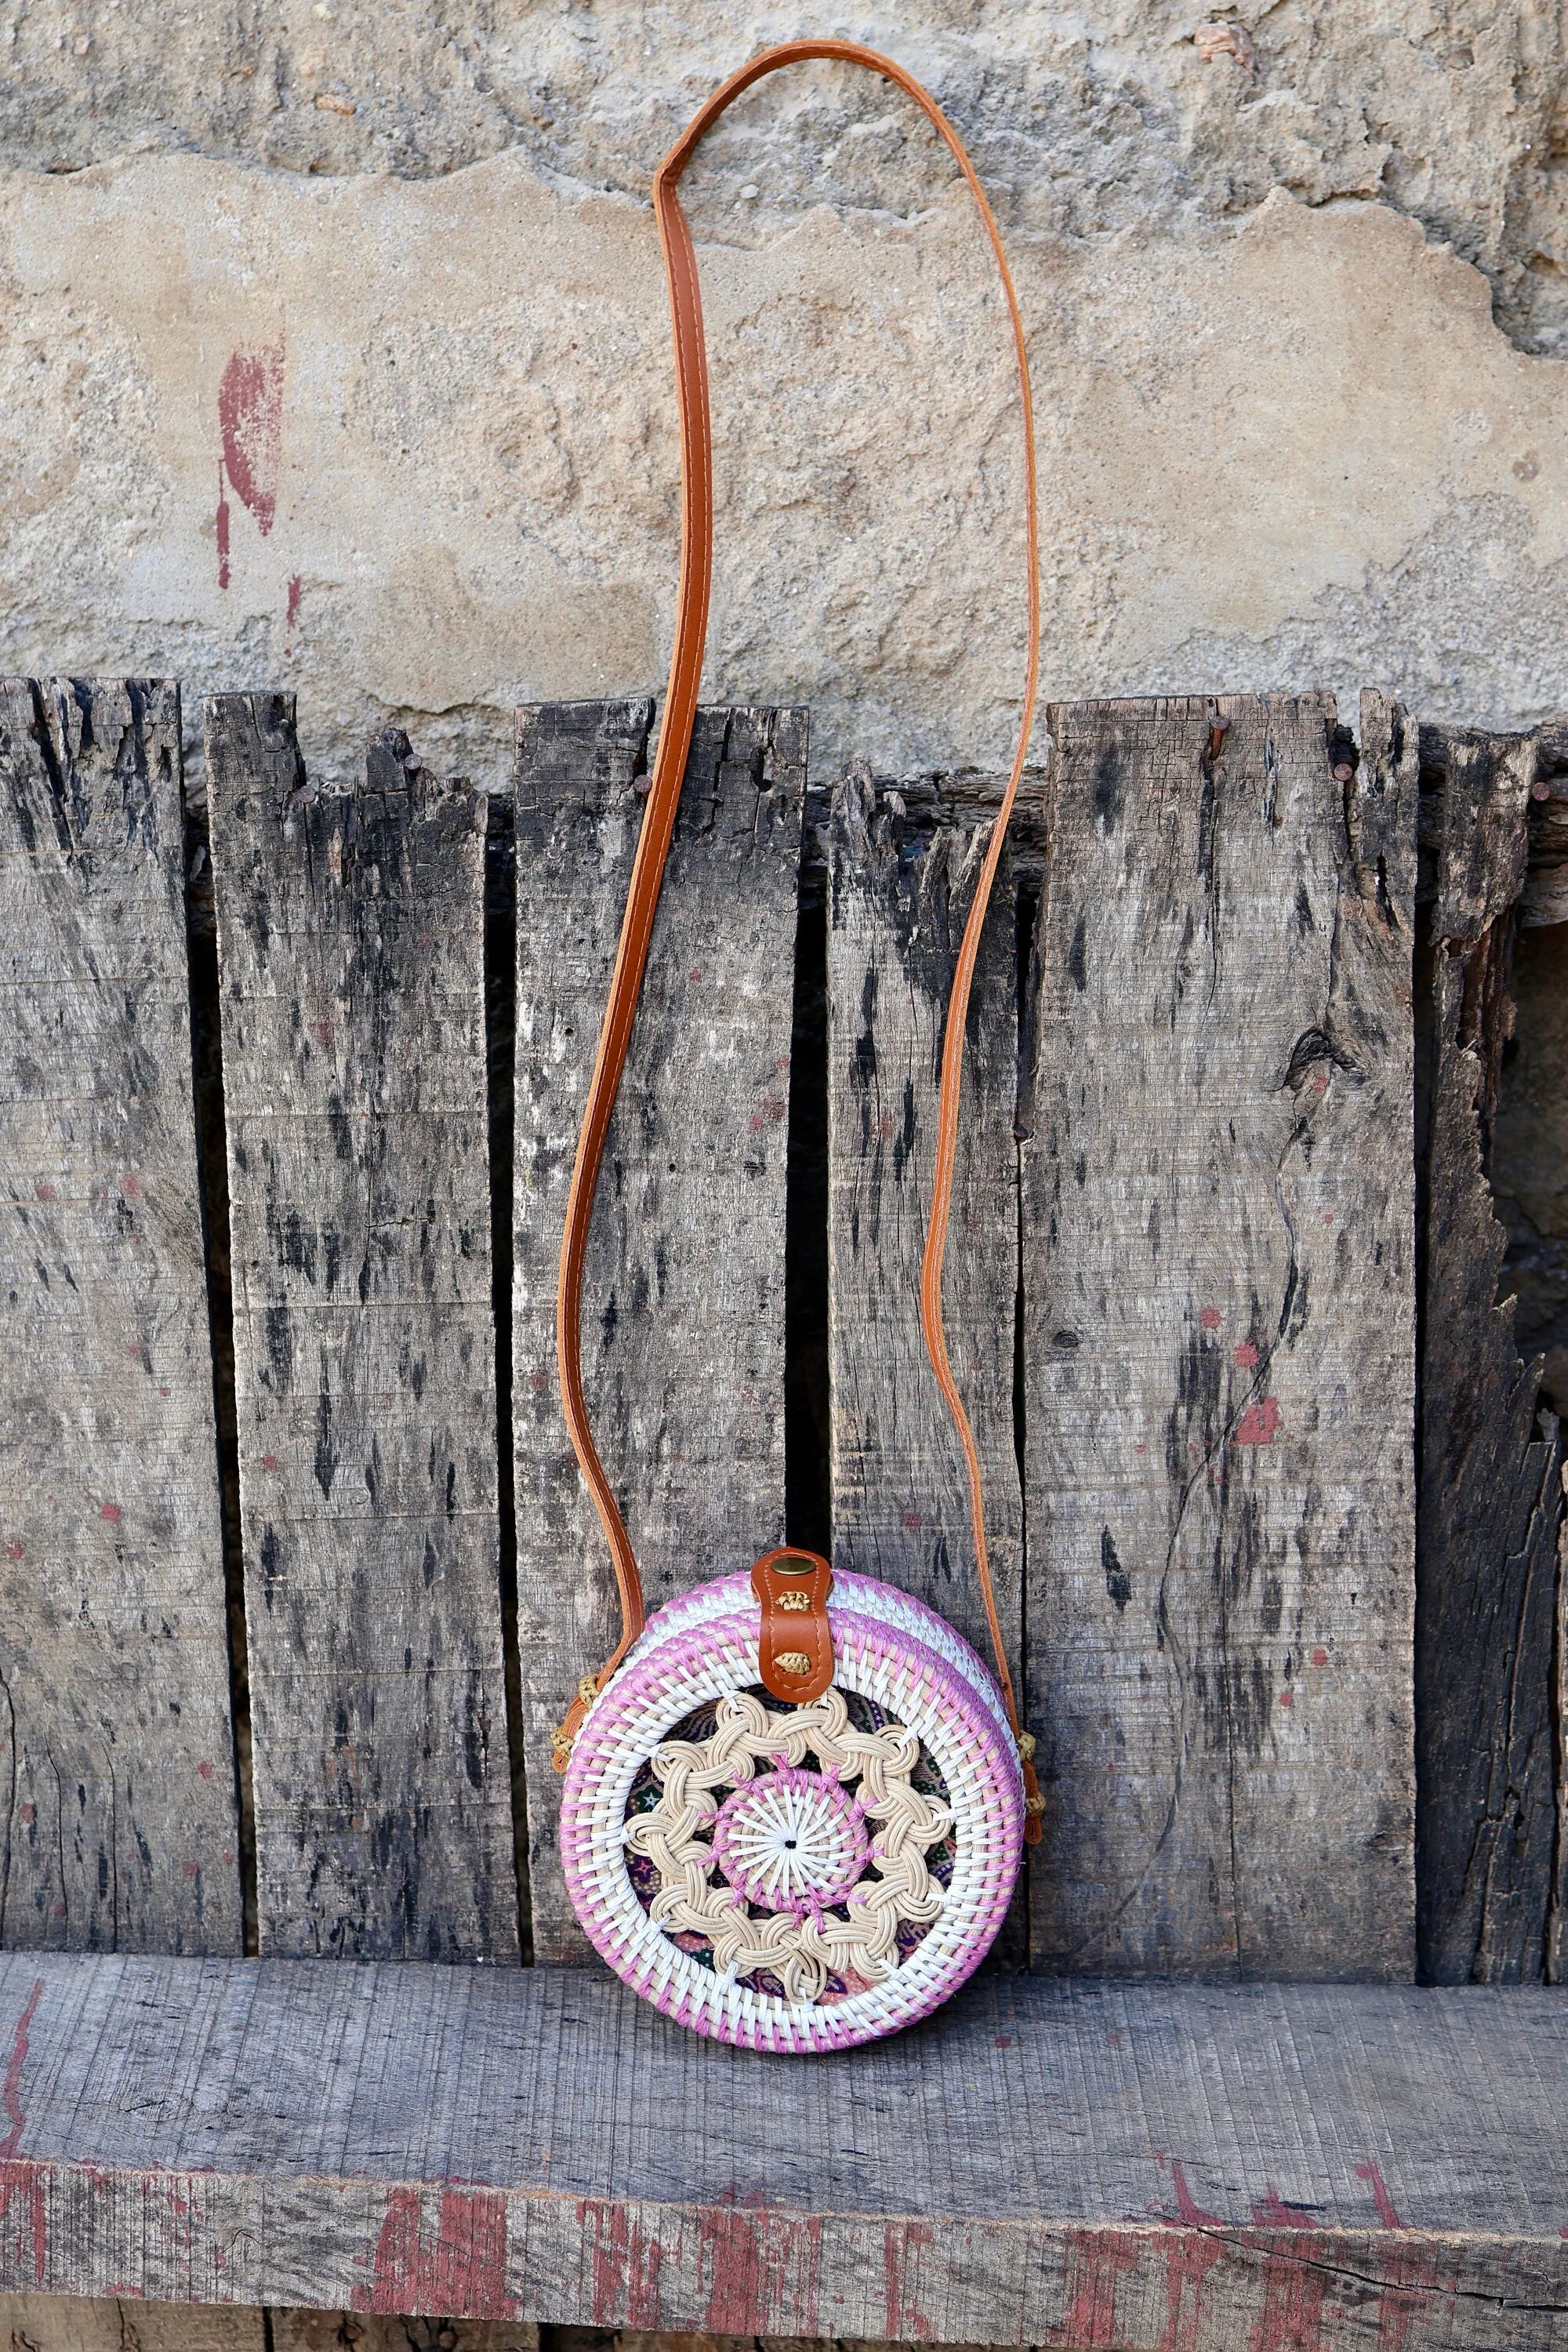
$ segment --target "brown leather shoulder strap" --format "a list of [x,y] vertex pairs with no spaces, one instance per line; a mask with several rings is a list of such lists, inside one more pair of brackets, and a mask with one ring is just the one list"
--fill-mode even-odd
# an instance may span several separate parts
[[921,1276],[921,1327],[934,1372],[962,1444],[968,1476],[975,1559],[1002,1692],[1025,1759],[1031,1837],[1037,1837],[1040,1805],[1032,1761],[1033,1741],[1022,1732],[989,1567],[980,1460],[950,1363],[942,1314],[942,1269],[953,1180],[967,1008],[984,920],[1026,753],[1037,686],[1039,621],[1037,525],[1033,420],[1023,320],[996,226],[965,150],[939,107],[919,82],[888,58],[853,42],[808,38],[765,49],[728,79],[699,111],[654,175],[654,198],[670,297],[681,432],[682,529],[677,623],[666,704],[568,1200],[558,1285],[557,1337],[559,1373],[569,1434],[608,1540],[620,1594],[623,1633],[599,1675],[586,1678],[556,1738],[556,1762],[562,1769],[587,1705],[623,1660],[645,1623],[642,1583],[630,1538],[595,1445],[582,1388],[580,1328],[583,1273],[595,1192],[610,1120],[627,1052],[696,714],[710,595],[713,519],[711,440],[700,294],[694,246],[676,189],[702,135],[733,100],[762,77],[788,65],[822,58],[861,65],[897,85],[922,110],[953,154],[979,208],[1005,289],[1016,346],[1024,431],[1028,648],[1019,737],[1007,786],[990,838],[961,946],[945,1024],[933,1187]]

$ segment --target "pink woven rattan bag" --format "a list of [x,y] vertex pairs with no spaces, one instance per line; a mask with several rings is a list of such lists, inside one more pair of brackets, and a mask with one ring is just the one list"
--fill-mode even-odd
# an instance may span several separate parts
[[[672,308],[682,436],[682,550],[676,638],[663,721],[569,1197],[558,1293],[557,1352],[568,1430],[609,1542],[622,1604],[622,1640],[606,1665],[585,1678],[554,1742],[563,1776],[560,1851],[574,1910],[600,1955],[634,1990],[695,2031],[764,2051],[814,2052],[868,2041],[907,2025],[939,2005],[972,1973],[994,1937],[1014,1888],[1024,1840],[1040,1833],[1032,1738],[1021,1729],[989,1571],[979,1456],[948,1360],[940,1300],[957,1132],[966,1010],[982,927],[1026,755],[1036,694],[1039,624],[1032,417],[1022,320],[994,222],[961,143],[929,93],[890,60],[849,42],[796,41],[762,53],[717,91],[660,166],[653,184]],[[623,1071],[694,721],[707,625],[712,550],[711,458],[707,373],[695,253],[676,186],[700,138],[732,99],[776,67],[816,58],[859,63],[892,81],[917,102],[951,148],[978,204],[1009,303],[1021,389],[1025,438],[1028,655],[1019,741],[961,944],[944,1029],[935,1169],[921,1281],[921,1328],[968,1466],[975,1569],[992,1636],[994,1675],[936,1612],[888,1582],[832,1570],[821,1557],[790,1547],[689,1592],[645,1621],[641,1579],[628,1533],[592,1438],[580,1380],[580,1308],[588,1224],[609,1122]]]

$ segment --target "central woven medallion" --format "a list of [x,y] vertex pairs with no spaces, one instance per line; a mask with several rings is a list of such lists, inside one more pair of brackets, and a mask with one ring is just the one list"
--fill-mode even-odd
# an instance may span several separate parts
[[735,1790],[721,1807],[713,1826],[712,1853],[725,1878],[749,1903],[767,1911],[813,1918],[820,1927],[825,1910],[844,1902],[860,1877],[872,1852],[865,1809],[857,1799],[821,1773],[791,1768],[781,1752],[767,1777]]
[[922,1745],[913,1731],[860,1701],[856,1720],[837,1685],[810,1704],[778,1713],[756,1689],[724,1696],[657,1748],[631,1798],[623,1839],[649,1919],[685,1950],[701,1954],[719,1977],[791,2001],[832,2001],[882,1981],[917,1944],[944,1906],[945,1888],[931,1862],[952,1829],[952,1813],[940,1787],[921,1787]]

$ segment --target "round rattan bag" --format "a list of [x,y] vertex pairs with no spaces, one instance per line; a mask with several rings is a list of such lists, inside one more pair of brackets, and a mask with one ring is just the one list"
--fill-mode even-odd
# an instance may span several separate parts
[[756,2049],[815,2053],[890,2032],[929,2012],[966,1979],[995,1936],[1016,1878],[1026,1812],[1017,1750],[996,1684],[973,1651],[931,1610],[877,1579],[839,1576],[828,1609],[837,1672],[827,1689],[806,1704],[784,1702],[759,1681],[760,1606],[744,1574],[710,1583],[658,1611],[584,1722],[565,1775],[560,1848],[574,1907],[602,1958],[634,1989],[686,2026]]
[[[1025,759],[1035,698],[1039,625],[1033,444],[1022,322],[994,221],[963,148],[929,94],[889,60],[849,43],[805,41],[764,52],[715,94],[658,170],[654,193],[670,289],[682,433],[682,555],[676,641],[665,711],[567,1205],[556,1313],[559,1367],[567,1428],[610,1546],[621,1601],[622,1640],[605,1667],[585,1678],[555,1738],[555,1765],[564,1774],[559,1844],[572,1904],[596,1949],[632,1989],[693,2030],[760,2051],[809,2053],[860,2042],[904,2027],[942,2003],[973,1970],[996,1934],[1042,1808],[1017,1709],[989,1570],[978,1451],[949,1363],[941,1312],[942,1263],[956,1147],[966,1013],[981,929]],[[991,1633],[994,1675],[934,1611],[888,1581],[834,1571],[822,1557],[790,1546],[675,1599],[645,1624],[642,1581],[626,1524],[595,1445],[582,1391],[580,1327],[584,1266],[595,1189],[637,1004],[697,707],[711,569],[711,457],[700,306],[694,251],[675,186],[702,132],[739,92],[775,67],[816,57],[866,64],[913,97],[947,142],[978,202],[1009,304],[1023,400],[1029,651],[1019,743],[957,954],[944,1033],[932,1189],[921,1286],[922,1333],[967,1463],[975,1578]],[[722,1202],[714,1202],[714,1250],[722,1247]]]

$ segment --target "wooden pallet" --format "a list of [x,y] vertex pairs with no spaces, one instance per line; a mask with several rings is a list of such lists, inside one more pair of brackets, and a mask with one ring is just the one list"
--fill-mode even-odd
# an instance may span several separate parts
[[[1547,2344],[1563,2322],[1560,1996],[1440,1998],[1411,1983],[1553,1984],[1561,1971],[1560,1439],[1493,1297],[1502,1247],[1485,1189],[1515,924],[1561,918],[1560,738],[1431,731],[1367,695],[1355,747],[1324,696],[1063,705],[1022,805],[981,957],[948,1289],[952,1346],[986,1454],[1003,1613],[1044,1760],[1048,1817],[1000,1952],[1012,1969],[904,2042],[816,2070],[688,2044],[590,1976],[560,1882],[548,1730],[608,1639],[610,1592],[554,1396],[553,1278],[566,1178],[648,767],[649,703],[552,705],[520,713],[515,773],[489,793],[437,778],[389,735],[349,793],[311,782],[285,697],[226,697],[206,707],[205,788],[183,792],[178,690],[163,682],[12,682],[0,690],[0,940],[10,1048],[0,1066],[0,1161],[6,1184],[0,1664],[11,1759],[0,1909],[0,2048],[6,2048],[0,2287],[489,2315],[577,2325],[1109,2345]],[[958,1454],[922,1362],[915,1300],[944,1002],[994,779],[809,779],[805,712],[747,708],[702,714],[594,1234],[584,1313],[590,1398],[656,1601],[793,1536],[918,1591],[978,1641]]]

